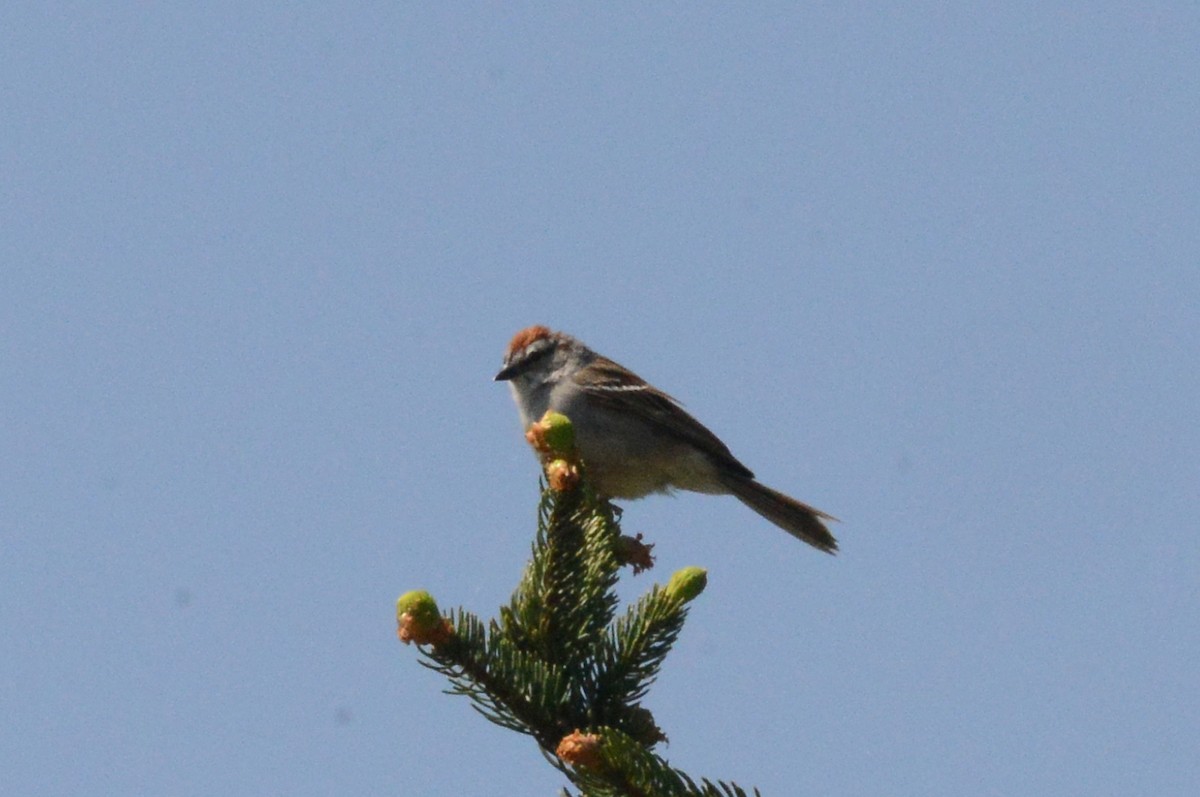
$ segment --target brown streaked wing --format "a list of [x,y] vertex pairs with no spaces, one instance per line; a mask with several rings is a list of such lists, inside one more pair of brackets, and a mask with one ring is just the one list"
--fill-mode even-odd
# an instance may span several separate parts
[[683,409],[681,403],[605,357],[599,356],[572,378],[597,402],[623,414],[640,416],[652,427],[657,427],[665,434],[682,438],[709,454],[720,465],[739,475],[753,479],[753,473],[732,455],[729,449],[719,438]]

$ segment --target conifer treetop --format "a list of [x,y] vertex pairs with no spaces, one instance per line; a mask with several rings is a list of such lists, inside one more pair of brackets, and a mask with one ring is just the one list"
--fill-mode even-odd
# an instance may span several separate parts
[[548,761],[563,773],[581,797],[667,797],[697,795],[736,797],[748,794],[735,784],[694,780],[669,765],[655,750],[667,737],[642,702],[684,625],[688,604],[702,593],[708,580],[705,569],[690,566],[675,573],[665,587],[656,585],[619,615],[615,589],[622,565],[639,572],[653,565],[650,548],[637,537],[623,537],[612,506],[596,496],[587,483],[586,466],[575,454],[569,420],[558,414],[532,426],[527,436],[546,469],[531,557],[509,602],[487,623],[460,607],[443,615],[431,595],[422,591],[407,592],[397,603],[398,635],[404,643],[417,643],[423,665],[442,673],[450,681],[449,693],[466,696],[477,711],[497,725],[533,737]]

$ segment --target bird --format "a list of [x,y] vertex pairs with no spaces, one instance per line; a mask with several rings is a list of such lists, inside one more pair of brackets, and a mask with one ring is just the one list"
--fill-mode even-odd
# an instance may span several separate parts
[[825,523],[837,518],[758,482],[753,472],[739,461],[715,434],[684,410],[681,403],[616,362],[593,351],[575,337],[535,324],[516,333],[509,343],[495,381],[508,382],[525,430],[550,410],[566,415],[574,426],[576,446],[593,488],[606,499],[637,499],[653,493],[668,493],[676,489],[708,494],[731,494],[753,511],[795,537],[826,553],[835,554],[839,546]]

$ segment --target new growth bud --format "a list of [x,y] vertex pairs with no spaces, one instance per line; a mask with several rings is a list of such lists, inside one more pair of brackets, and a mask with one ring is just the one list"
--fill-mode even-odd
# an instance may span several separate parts
[[575,438],[573,426],[568,418],[563,414],[551,411],[547,411],[540,420],[531,424],[526,433],[526,439],[543,459],[573,455]]
[[572,423],[565,415],[552,411],[547,411],[540,422],[544,428],[544,440],[547,447],[556,454],[565,455],[572,453],[575,443],[575,435]]
[[705,569],[699,567],[692,566],[681,569],[673,574],[665,588],[665,592],[685,603],[689,602],[698,596],[705,589],[707,582],[707,573]]
[[558,492],[565,492],[574,489],[580,481],[580,475],[574,449],[574,429],[569,419],[560,413],[547,411],[540,421],[531,424],[526,433],[526,439],[535,450],[544,465],[550,488]]
[[565,492],[573,489],[578,485],[580,478],[578,469],[575,465],[564,459],[555,459],[546,466],[547,479],[551,488],[557,492]]
[[562,760],[578,768],[595,770],[600,768],[603,764],[603,760],[600,737],[595,734],[586,734],[577,730],[562,738],[557,747],[556,754]]
[[442,617],[432,596],[424,590],[416,590],[403,594],[397,601],[398,638],[405,643],[430,644],[437,645],[447,640],[453,632],[448,620]]

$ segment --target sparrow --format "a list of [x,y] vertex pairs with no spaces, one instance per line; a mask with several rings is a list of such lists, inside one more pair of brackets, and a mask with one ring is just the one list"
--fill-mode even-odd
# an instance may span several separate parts
[[589,482],[604,498],[637,499],[652,493],[667,493],[677,489],[709,494],[729,494],[788,533],[828,554],[837,552],[837,543],[824,522],[837,519],[811,506],[761,484],[718,437],[683,409],[679,402],[614,361],[598,354],[570,335],[537,325],[519,331],[509,343],[495,381],[507,381],[526,430],[550,409],[569,417],[575,430],[576,447],[586,467]]

